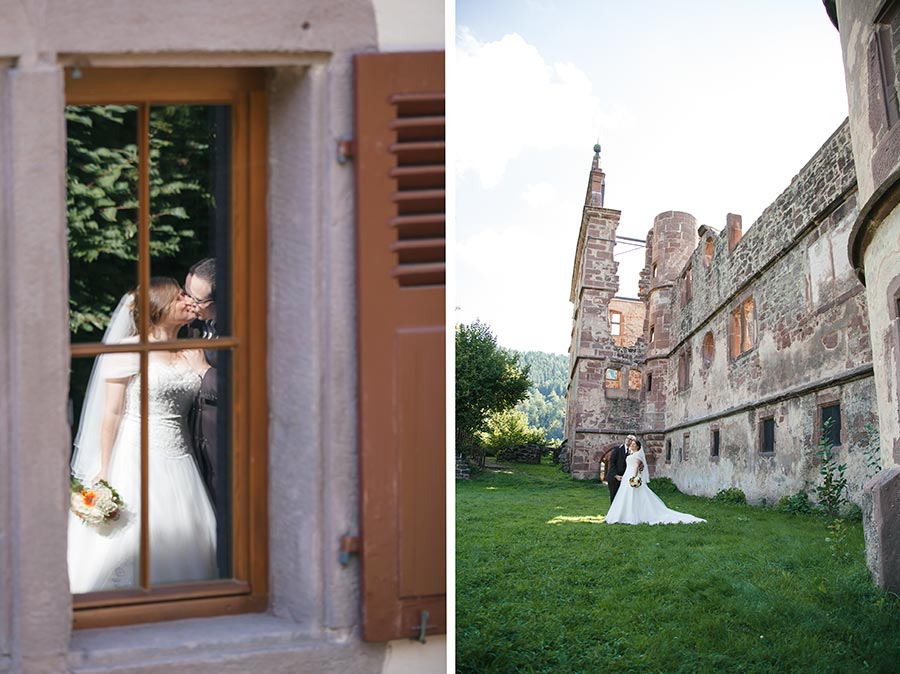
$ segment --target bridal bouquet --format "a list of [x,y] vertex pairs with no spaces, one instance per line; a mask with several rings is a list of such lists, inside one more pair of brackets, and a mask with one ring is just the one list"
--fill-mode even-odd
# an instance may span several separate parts
[[639,487],[642,483],[640,476],[636,475],[629,478],[629,485],[635,488]]
[[120,496],[112,486],[104,480],[100,480],[89,487],[85,486],[74,474],[71,478],[70,510],[87,524],[97,525],[118,519],[124,503]]

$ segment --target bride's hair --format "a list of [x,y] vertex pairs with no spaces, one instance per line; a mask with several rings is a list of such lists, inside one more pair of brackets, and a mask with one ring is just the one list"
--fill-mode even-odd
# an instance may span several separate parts
[[641,449],[642,447],[642,443],[638,440],[636,439],[632,441],[636,449],[636,451]]
[[[151,277],[149,285],[149,323],[151,327],[158,325],[164,317],[168,309],[181,295],[182,289],[179,283],[171,277]],[[132,314],[135,326],[139,326],[140,322],[138,294],[139,288],[131,292],[134,299],[132,306]]]

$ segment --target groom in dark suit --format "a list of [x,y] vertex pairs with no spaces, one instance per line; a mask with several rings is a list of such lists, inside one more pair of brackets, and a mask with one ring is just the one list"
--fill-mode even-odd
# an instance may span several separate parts
[[608,468],[606,472],[606,477],[610,493],[610,502],[611,504],[615,497],[626,469],[626,463],[627,451],[630,447],[632,442],[636,439],[634,435],[627,435],[625,443],[613,449],[610,455]]
[[[217,350],[207,348],[204,352],[211,367],[205,372],[191,412],[190,427],[192,431],[194,456],[216,513],[218,536],[217,552],[220,575],[225,576],[229,575],[228,562],[231,553],[228,544],[229,463],[224,455],[227,442],[220,447],[218,440],[218,383],[219,375]],[[186,294],[193,300],[198,318],[189,326],[188,337],[214,340],[218,335],[216,324],[216,258],[206,258],[193,265],[188,272],[185,284]]]

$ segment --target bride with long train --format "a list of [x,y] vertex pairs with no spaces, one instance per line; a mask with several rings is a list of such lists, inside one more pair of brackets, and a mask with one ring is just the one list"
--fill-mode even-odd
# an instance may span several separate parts
[[705,522],[704,519],[670,509],[662,501],[649,487],[650,477],[646,456],[639,441],[635,440],[626,459],[626,470],[622,477],[622,484],[618,490],[605,518],[607,524],[639,524],[643,523],[654,524],[689,523]]
[[[135,353],[107,353],[97,358],[85,400],[71,470],[86,486],[103,478],[119,493],[124,503],[124,511],[117,520],[97,525],[88,525],[70,511],[68,529],[68,566],[71,592],[79,593],[135,587],[139,582],[141,483],[141,429],[139,356]],[[209,366],[201,351],[151,352],[148,358],[148,431],[149,555],[150,583],[156,584],[202,580],[217,577],[216,552],[216,517],[193,456],[187,417],[205,371]],[[196,317],[196,308],[173,278],[154,277],[149,284],[149,341],[175,340],[179,329]],[[128,294],[121,300],[104,337],[104,343],[136,343],[137,305],[134,292]]]

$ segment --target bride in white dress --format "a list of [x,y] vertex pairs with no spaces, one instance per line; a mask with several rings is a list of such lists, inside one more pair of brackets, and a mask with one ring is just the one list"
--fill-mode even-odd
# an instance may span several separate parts
[[[112,353],[98,357],[86,395],[71,469],[86,486],[104,478],[124,500],[124,511],[117,520],[100,525],[88,525],[70,511],[68,529],[68,566],[71,592],[79,593],[135,587],[139,583],[141,480],[141,430],[139,356],[135,353]],[[203,374],[209,366],[201,351],[151,352],[148,358],[149,547],[151,584],[194,581],[217,578],[215,514],[190,448],[191,442],[187,418]],[[196,308],[174,279],[157,277],[150,281],[150,341],[175,340],[179,329],[194,319]],[[104,338],[105,343],[137,343],[134,294],[127,294],[119,304]]]
[[610,507],[605,520],[607,524],[639,524],[643,523],[654,524],[687,523],[705,522],[705,520],[667,508],[661,499],[652,492],[648,485],[650,481],[649,468],[640,441],[635,440],[626,459],[626,470],[622,477],[622,482]]

